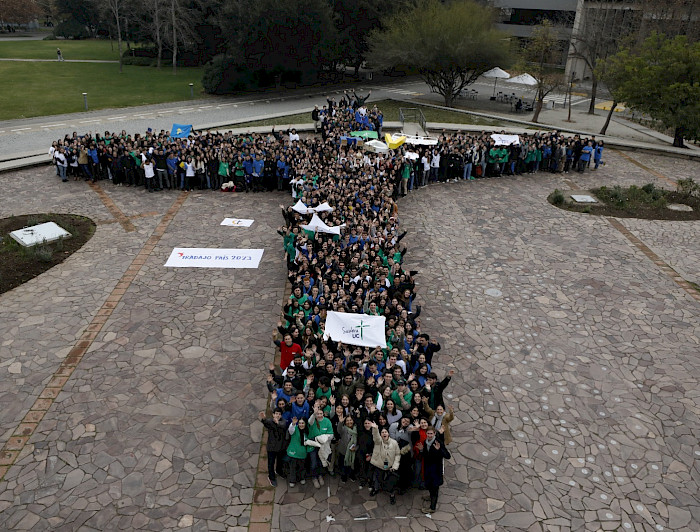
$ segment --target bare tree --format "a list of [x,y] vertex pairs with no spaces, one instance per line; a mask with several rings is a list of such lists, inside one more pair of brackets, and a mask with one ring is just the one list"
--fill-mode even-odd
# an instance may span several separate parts
[[[638,30],[642,11],[633,9],[620,9],[618,5],[605,0],[587,0],[583,13],[582,22],[573,35],[570,42],[570,58],[581,59],[590,72],[592,85],[588,114],[594,114],[599,79],[596,73],[596,69],[599,62],[617,51],[621,41],[633,32]],[[580,72],[580,77],[584,78],[584,72]]]
[[121,25],[121,17],[120,13],[124,3],[124,0],[107,0],[107,5],[111,13],[115,20],[118,43],[119,65],[119,73],[123,73],[122,48]]
[[552,23],[545,19],[539,26],[535,28],[524,50],[523,58],[528,64],[533,76],[537,80],[534,115],[532,121],[537,123],[544,103],[544,99],[547,95],[563,86],[565,81],[562,73],[553,71],[550,66],[554,61],[555,54],[560,51],[560,38]]
[[176,75],[177,69],[177,52],[178,48],[177,41],[177,23],[176,16],[177,0],[171,0],[171,9],[172,31],[172,59],[173,75]]
[[148,8],[152,17],[152,25],[157,51],[157,68],[160,69],[162,65],[163,37],[163,32],[166,24],[164,10],[163,0],[151,0]]

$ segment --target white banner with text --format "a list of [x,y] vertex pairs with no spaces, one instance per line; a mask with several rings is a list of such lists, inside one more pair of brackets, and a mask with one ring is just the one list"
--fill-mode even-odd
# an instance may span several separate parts
[[330,338],[334,341],[349,345],[375,347],[379,346],[383,348],[386,348],[385,325],[385,317],[381,316],[371,316],[363,314],[328,311],[325,325],[324,340]]
[[215,268],[258,268],[264,249],[227,249],[205,248],[174,248],[164,267]]

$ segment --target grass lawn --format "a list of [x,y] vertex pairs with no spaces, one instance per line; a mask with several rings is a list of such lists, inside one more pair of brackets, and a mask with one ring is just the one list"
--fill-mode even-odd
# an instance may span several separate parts
[[201,84],[203,68],[180,68],[176,77],[168,67],[160,70],[150,67],[126,66],[120,75],[117,64],[95,63],[54,63],[0,62],[0,77],[3,81],[3,89],[0,93],[0,120],[13,119],[84,111],[82,92],[87,92],[89,109],[116,108],[130,106],[186,100],[190,98],[189,83],[194,83],[194,94],[196,98],[204,97]]
[[[119,57],[116,42],[113,43],[113,51],[109,40],[43,40],[33,41],[0,41],[0,58],[43,59],[56,59],[56,48],[60,48],[65,59],[78,59],[113,60],[118,61]],[[123,50],[126,48],[123,43]]]
[[[392,100],[385,100],[373,101],[371,100],[367,103],[372,106],[377,105],[382,111],[384,115],[384,121],[399,121],[399,108],[416,107],[422,110],[427,122],[457,123],[461,124],[482,125],[502,125],[500,122],[484,119],[470,115],[461,113],[436,109],[419,105],[413,105]],[[292,124],[311,123],[310,113],[298,113],[277,118],[252,122],[248,122],[237,124],[230,126],[238,128],[243,127],[268,126],[286,126]]]

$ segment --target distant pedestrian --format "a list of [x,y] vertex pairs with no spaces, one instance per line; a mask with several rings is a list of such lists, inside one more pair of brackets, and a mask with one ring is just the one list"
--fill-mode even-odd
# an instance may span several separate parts
[[64,61],[64,59],[61,51],[60,48],[57,48],[57,60],[60,61]]

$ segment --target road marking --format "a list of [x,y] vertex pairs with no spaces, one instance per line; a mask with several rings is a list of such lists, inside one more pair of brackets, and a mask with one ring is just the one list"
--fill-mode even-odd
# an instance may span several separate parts
[[48,127],[46,128],[54,127],[65,126],[68,124],[64,123],[61,123],[57,124],[51,124],[43,126],[41,127]]
[[128,118],[125,116],[118,116],[116,117],[109,117],[108,120],[120,120]]
[[208,106],[200,106],[199,109],[206,109],[214,107],[211,105],[206,105]]
[[84,124],[89,123],[101,122],[101,119],[92,119],[88,120],[83,120],[78,123],[80,123]]
[[12,132],[15,132],[27,130],[31,130],[33,128],[29,127],[25,127],[27,128],[18,128],[9,130]]
[[195,109],[193,108],[181,108],[177,110],[180,112],[187,112],[192,111]]

